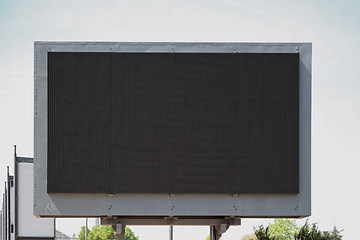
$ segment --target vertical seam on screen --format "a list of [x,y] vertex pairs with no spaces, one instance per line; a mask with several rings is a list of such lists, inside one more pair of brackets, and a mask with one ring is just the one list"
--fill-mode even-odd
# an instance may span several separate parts
[[113,52],[111,50],[111,65],[110,69],[111,73],[110,88],[110,145],[108,148],[108,149],[110,152],[110,165],[110,169],[109,176],[110,174],[109,189],[110,193],[113,193],[113,185],[112,183],[113,179],[112,174],[113,176],[113,170],[112,170],[114,158],[113,155],[113,145],[111,144],[113,140],[113,96],[114,75],[114,59],[115,57]]
[[[175,190],[175,181],[174,176],[176,176],[174,170],[174,169],[178,167],[173,165],[177,163],[177,154],[175,151],[172,158],[174,162],[175,161],[173,164],[170,164],[170,171],[172,177],[173,175],[172,179],[171,177],[172,193],[176,193]],[[174,90],[174,84],[176,76],[175,75],[175,67],[177,54],[174,50],[173,53],[172,51],[173,57],[171,57],[172,63],[172,74],[171,85],[172,85],[171,89]],[[169,137],[168,141],[170,140],[170,136],[167,137]],[[171,157],[171,154],[170,155]]]
[[[176,70],[175,72],[176,66],[176,60],[179,55],[175,51],[171,54],[174,54],[172,58],[171,57],[172,61],[172,81],[171,86],[172,84],[172,89],[174,92],[174,86],[176,79]],[[178,153],[176,152],[174,152],[173,159],[174,163],[169,165],[172,167],[170,168],[171,176],[176,176],[175,169],[179,168],[176,166],[178,162]],[[173,177],[171,178],[172,192],[176,194],[176,190],[180,190],[175,188],[175,185],[176,179]],[[169,141],[170,139],[171,135],[170,137],[169,135]],[[174,148],[173,150],[175,150]]]
[[[238,89],[239,79],[239,70],[240,72],[239,65],[239,53],[237,52],[235,53],[236,59],[236,89]],[[235,150],[240,153],[238,157],[240,157],[240,159],[237,159],[235,167],[235,171],[239,170],[239,162],[240,164],[242,163],[238,161],[241,161],[241,154],[239,150],[240,149]],[[238,194],[240,192],[239,185],[239,174],[235,174],[236,178],[236,189],[238,191],[234,194]],[[239,111],[238,110],[238,100],[235,106],[236,106],[237,115],[235,116],[238,118]],[[237,146],[238,148],[240,147],[238,146]]]

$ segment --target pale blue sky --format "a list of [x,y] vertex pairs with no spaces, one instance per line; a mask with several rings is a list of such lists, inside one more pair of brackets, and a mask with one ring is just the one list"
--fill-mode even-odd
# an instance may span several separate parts
[[[360,191],[357,185],[360,181],[359,171],[360,101],[360,1],[327,1],[258,0],[248,1],[226,0],[192,1],[188,0],[178,1],[165,0],[141,1],[132,0],[84,1],[42,1],[38,0],[26,1],[16,1],[0,0],[0,157],[0,182],[5,181],[6,165],[13,167],[12,145],[17,143],[19,155],[33,156],[33,42],[37,40],[87,41],[215,41],[238,42],[313,42],[313,80],[312,183],[312,216],[309,221],[318,222],[323,229],[330,229],[334,223],[340,228],[344,228],[344,239],[353,240],[358,227],[357,217],[360,213],[357,207],[359,201]],[[237,239],[252,230],[252,225],[260,222],[252,220],[243,220],[243,226],[230,229],[223,239]],[[152,234],[152,228],[142,228],[137,230],[137,234],[145,232],[140,239],[167,239],[167,228],[160,228],[157,234]],[[199,228],[191,228],[191,232],[199,237],[207,234],[207,229]],[[73,234],[71,224],[61,223],[60,226]],[[179,229],[175,238],[180,239],[183,235]]]

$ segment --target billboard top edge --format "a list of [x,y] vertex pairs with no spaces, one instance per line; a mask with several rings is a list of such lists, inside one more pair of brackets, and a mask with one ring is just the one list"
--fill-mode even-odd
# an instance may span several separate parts
[[270,42],[207,42],[81,42],[77,42],[35,41],[34,44],[34,49],[35,57],[50,52],[131,52],[155,53],[159,52],[176,53],[301,53],[301,55],[309,53],[311,56],[312,47],[312,43],[308,43],[294,42],[290,43]]
[[213,41],[195,42],[188,41],[182,42],[115,42],[95,41],[34,41],[34,45],[91,45],[114,45],[112,44],[121,45],[158,45],[158,46],[171,44],[174,45],[211,45],[215,46],[237,45],[239,46],[244,45],[249,46],[253,45],[260,46],[282,46],[286,45],[289,46],[308,45],[312,46],[312,42],[211,42]]

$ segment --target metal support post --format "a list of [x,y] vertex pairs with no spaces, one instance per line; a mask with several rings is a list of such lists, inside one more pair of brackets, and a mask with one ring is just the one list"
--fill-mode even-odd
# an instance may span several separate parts
[[95,225],[100,225],[100,218],[96,218],[95,221]]
[[88,218],[86,218],[86,222],[85,231],[85,240],[87,240],[87,238],[88,232],[87,234],[88,226]]
[[119,240],[125,240],[125,230],[126,226],[127,225],[119,223],[121,224],[112,225],[112,226],[115,231],[116,239]]
[[169,228],[169,240],[173,240],[173,225],[170,225]]
[[221,238],[222,234],[226,232],[229,227],[229,224],[227,224],[223,223],[225,224],[221,224],[211,225],[210,228],[210,240],[219,240]]

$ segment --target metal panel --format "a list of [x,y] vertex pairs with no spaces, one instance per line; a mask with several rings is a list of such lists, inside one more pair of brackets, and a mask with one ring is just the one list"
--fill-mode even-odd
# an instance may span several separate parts
[[45,219],[36,218],[33,213],[34,186],[33,183],[34,176],[32,158],[16,158],[16,167],[16,172],[15,176],[16,180],[17,207],[16,216],[17,222],[16,227],[17,239],[26,239],[30,238],[34,239],[43,238],[49,239],[54,239],[55,226],[55,222],[53,218]]
[[[58,216],[62,217],[73,216],[168,216],[230,216],[253,217],[274,217],[287,216],[300,217],[310,215],[311,191],[310,167],[311,149],[311,44],[307,43],[124,43],[42,42],[35,42],[35,167],[35,204],[34,213],[39,216]],[[178,194],[174,195],[162,194],[66,194],[48,194],[46,182],[47,174],[47,157],[48,141],[47,128],[48,124],[47,99],[47,58],[48,52],[158,52],[169,53],[173,52],[186,53],[207,53],[299,53],[300,60],[299,95],[299,194],[240,194],[236,195],[226,194]]]

